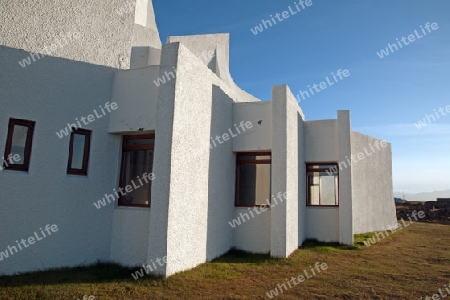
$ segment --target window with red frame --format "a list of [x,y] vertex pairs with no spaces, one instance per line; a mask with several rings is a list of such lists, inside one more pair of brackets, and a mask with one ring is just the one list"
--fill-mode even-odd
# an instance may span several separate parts
[[263,153],[236,153],[236,191],[235,206],[240,207],[267,206],[270,205],[271,177],[271,152],[265,152]]
[[7,141],[6,141],[3,164],[3,168],[7,170],[28,171],[29,169],[31,153],[35,122],[27,120],[10,118],[8,126]]

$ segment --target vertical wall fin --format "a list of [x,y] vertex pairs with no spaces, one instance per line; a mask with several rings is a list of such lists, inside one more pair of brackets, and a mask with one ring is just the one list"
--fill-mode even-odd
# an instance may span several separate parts
[[159,65],[160,61],[162,43],[160,39],[155,17],[152,0],[136,0],[135,11],[135,16],[132,39],[132,46],[130,62],[130,69],[139,68],[151,65]]

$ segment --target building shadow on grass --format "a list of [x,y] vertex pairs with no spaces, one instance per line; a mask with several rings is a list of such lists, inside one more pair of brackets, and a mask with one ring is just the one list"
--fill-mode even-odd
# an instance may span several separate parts
[[[164,277],[147,274],[137,280],[133,279],[132,274],[136,274],[140,267],[126,267],[112,263],[99,262],[89,266],[72,267],[53,269],[49,270],[25,273],[19,275],[5,276],[0,276],[0,288],[42,285],[74,284],[87,283],[96,284],[116,282],[140,283],[144,283],[164,281]],[[213,260],[208,264],[245,264],[250,265],[254,264],[263,265],[280,265],[289,264],[291,258],[283,259],[271,258],[269,253],[265,254],[255,254],[243,251],[233,249],[225,254]],[[345,250],[354,250],[361,249],[357,246],[348,246],[337,243],[324,243],[313,240],[306,240],[297,251],[301,251],[305,250],[324,253]]]
[[244,251],[234,249],[221,256],[217,258],[209,263],[215,264],[226,263],[232,263],[255,264],[260,264],[269,263],[277,260],[278,259],[271,258],[269,253],[265,254],[255,254]]
[[[270,253],[264,254],[255,254],[244,251],[238,250],[233,249],[218,258],[214,259],[211,263],[232,263],[255,264],[278,264],[289,261],[289,258],[285,259],[279,259],[270,257]],[[302,246],[298,248],[298,251],[306,250],[316,252],[331,252],[345,250],[358,250],[361,248],[356,245],[343,245],[338,243],[334,243],[320,242],[319,241],[310,239],[303,242]]]
[[72,283],[70,284],[89,283],[100,284],[100,283],[123,282],[152,281],[161,281],[165,278],[147,274],[138,280],[134,280],[131,274],[135,272],[140,268],[137,267],[133,268],[120,266],[119,264],[99,262],[89,266],[70,267],[25,273],[19,275],[5,276],[0,276],[0,288],[13,287],[40,285],[51,285]]

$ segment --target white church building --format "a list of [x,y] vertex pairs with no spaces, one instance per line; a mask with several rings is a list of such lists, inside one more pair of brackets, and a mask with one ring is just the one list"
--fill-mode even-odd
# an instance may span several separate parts
[[349,110],[338,111],[335,119],[307,121],[294,96],[287,85],[273,86],[270,101],[261,101],[238,87],[229,73],[229,34],[221,34],[169,37],[164,45],[160,42],[151,0],[117,0],[93,2],[43,0],[36,6],[24,6],[11,0],[0,4],[0,156],[4,158],[0,172],[0,274],[10,274],[106,261],[116,262],[126,266],[157,265],[154,272],[166,276],[195,267],[234,249],[257,253],[267,253],[276,258],[286,258],[307,239],[352,244],[354,234],[390,229],[397,225],[393,198],[391,148],[389,143],[352,131]]

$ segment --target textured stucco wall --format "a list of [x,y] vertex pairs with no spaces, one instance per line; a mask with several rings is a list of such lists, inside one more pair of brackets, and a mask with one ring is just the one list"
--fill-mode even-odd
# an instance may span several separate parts
[[294,96],[286,85],[273,86],[272,96],[272,173],[277,175],[272,177],[272,194],[287,193],[286,199],[271,208],[271,256],[276,257],[286,257],[298,247],[298,236],[299,215],[298,200],[299,192],[298,187],[299,177],[299,142],[298,144],[299,117],[303,120],[301,110],[298,106]]
[[[233,219],[234,218],[241,221],[241,224],[237,226],[233,229],[233,246],[237,249],[255,253],[270,253],[271,247],[271,210],[269,209],[262,213],[259,209],[260,214],[258,214],[252,210],[254,216],[253,218],[248,208],[235,207]],[[242,221],[244,218],[245,222]]]
[[[366,135],[361,134],[357,132],[352,132],[352,153],[358,161],[352,164],[353,208],[353,224],[355,234],[390,229],[396,226],[397,222],[396,217],[396,211],[393,197],[392,174],[392,160],[391,145],[386,142],[385,147],[380,146],[381,141]],[[363,153],[364,157],[360,155],[361,160],[357,158],[358,153]]]
[[339,207],[306,207],[306,238],[311,239],[316,239],[323,242],[339,242]]
[[[222,34],[206,34],[202,35],[180,36],[171,36],[167,38],[167,43],[171,43],[180,42],[187,48],[196,56],[200,58],[212,71],[216,73],[216,49],[221,48],[225,52],[223,52],[225,60],[223,66],[228,72],[223,80],[228,83],[228,80],[230,80],[228,67],[229,67],[229,33],[224,33]],[[214,55],[209,55],[211,53]]]
[[232,248],[233,232],[228,223],[233,219],[235,157],[232,150],[233,141],[229,140],[210,150],[210,138],[227,132],[233,121],[233,100],[228,86],[215,75],[188,49],[178,43],[163,45],[160,70],[160,76],[176,67],[178,78],[160,86],[158,94],[154,170],[156,178],[153,182],[152,191],[152,206],[150,216],[150,229],[149,248],[147,262],[168,255],[168,263],[156,272],[167,276],[188,269],[222,254]]
[[337,120],[320,120],[316,121],[305,121],[305,142],[306,162],[338,162],[339,145],[338,143],[339,139],[338,132]]
[[2,1],[0,12],[0,18],[2,22],[0,29],[0,45],[41,53],[43,48],[57,43],[56,41],[70,32],[80,32],[81,38],[63,47],[59,47],[52,56],[68,58],[73,60],[120,68],[128,68],[129,62],[134,20],[134,9],[120,16],[116,11],[122,7],[126,7],[128,0],[94,1],[67,1],[45,0],[35,1],[27,0],[25,1]]
[[[305,161],[309,163],[316,162],[339,162],[339,145],[338,124],[337,120],[317,120],[315,121],[305,121]],[[339,208],[316,207],[318,208],[306,207],[306,238],[314,238],[323,241],[330,241],[339,242]],[[305,174],[303,182],[301,183],[304,188],[304,197],[306,203],[306,170],[302,173]]]
[[[352,166],[351,164],[339,171],[339,243],[350,245],[353,244],[353,211],[352,207],[353,203],[352,196]],[[338,111],[338,123],[339,151],[339,162],[347,161],[347,158],[351,157],[351,134],[350,111]]]
[[[173,132],[174,128],[173,124],[175,103],[175,88],[176,80],[173,80],[163,85],[159,88],[158,95],[156,120],[155,143],[153,171],[156,177],[152,183],[151,198],[152,200],[149,221],[149,234],[147,263],[161,259],[168,255],[167,241],[168,239],[168,225],[169,203],[172,170],[171,165]],[[161,59],[160,74],[167,72],[173,71],[173,67],[177,67],[177,61],[179,46],[176,44],[163,45]],[[167,269],[167,265],[164,265],[155,272],[165,276]]]
[[[158,107],[158,117],[156,134],[158,135],[160,126],[166,124],[171,130],[162,134],[171,136],[170,150],[165,149],[169,154],[170,161],[162,168],[157,167],[154,172],[161,171],[169,174],[170,188],[165,188],[155,201],[161,202],[160,207],[167,206],[167,251],[168,261],[164,274],[168,276],[177,272],[191,268],[206,261],[206,254],[208,219],[208,205],[209,143],[211,128],[212,86],[208,83],[211,72],[184,47],[176,43],[163,46],[161,73],[166,67],[176,66],[179,71],[187,63],[191,63],[191,71],[178,74],[172,95],[169,87],[161,89]],[[162,115],[168,121],[160,122],[160,113],[167,110],[173,110],[173,115]],[[158,145],[155,154],[155,161],[161,156],[161,149]],[[162,224],[156,224],[151,227],[152,234],[154,228]],[[152,208],[150,224],[152,224],[153,214]],[[155,242],[150,236],[150,245]]]
[[238,103],[233,103],[233,124],[239,125],[241,121],[246,122],[252,122],[252,128],[243,132],[233,139],[233,151],[237,152],[244,151],[253,151],[270,150],[271,148],[272,112],[271,114],[272,106],[270,101],[266,101],[262,102]]
[[158,93],[158,88],[153,81],[159,77],[159,67],[155,66],[148,67],[134,70],[117,71],[115,75],[112,101],[116,102],[122,109],[111,112],[110,129],[110,133],[125,133],[141,131],[154,131],[156,127],[156,117]]
[[29,172],[10,171],[6,170],[0,171],[0,201],[2,205],[0,216],[2,227],[0,234],[0,249],[4,250],[8,245],[15,246],[15,240],[27,238],[47,224],[56,224],[59,228],[58,232],[8,258],[0,263],[0,273],[5,274],[48,268],[93,263],[98,260],[108,260],[110,256],[110,245],[113,210],[112,204],[100,209],[94,207],[93,202],[102,198],[105,193],[111,193],[116,186],[120,145],[120,138],[109,134],[109,115],[104,116],[83,127],[93,130],[92,136],[88,176],[67,175],[66,171],[68,158],[69,137],[59,138],[55,133],[82,116],[86,117],[101,105],[111,101],[114,70],[59,58],[45,58],[24,69],[17,65],[17,60],[29,53],[5,47],[0,47],[0,106],[0,157],[3,157],[7,132],[7,125],[10,117],[27,119],[36,121]]
[[[209,201],[208,205],[207,248],[207,261],[211,260],[221,255],[229,250],[233,243],[233,231],[231,227],[228,223],[232,218],[234,209],[235,165],[236,159],[233,153],[233,141],[238,137],[234,137],[233,140],[229,140],[212,148],[209,153],[208,194]],[[233,118],[233,100],[229,98],[219,86],[213,85],[212,90],[211,121],[211,129],[210,136],[213,137],[227,133],[230,127],[234,133]],[[200,159],[208,159],[206,157]]]
[[[203,35],[181,36],[172,36],[167,39],[167,43],[180,42],[194,54],[201,59],[204,64],[209,66],[214,75],[212,79],[214,84],[218,85],[236,102],[247,102],[260,101],[260,100],[237,86],[233,80],[229,70],[229,34],[215,34],[213,35]],[[214,51],[215,48],[215,56],[209,61],[203,57],[208,57],[208,51]]]
[[304,116],[301,110],[297,115],[297,128],[298,167],[298,180],[297,184],[298,188],[298,246],[300,246],[306,238],[306,230],[307,226],[306,221],[306,213],[307,215],[306,206],[306,168],[305,164],[306,158],[306,123],[304,120]]
[[[58,46],[52,50],[50,56],[61,57],[83,62],[125,69],[129,68],[132,46],[148,46],[160,48],[161,44],[154,20],[154,15],[151,0],[139,0],[138,13],[135,18],[135,4],[129,0],[89,1],[23,0],[25,1],[1,1],[0,6],[0,19],[3,23],[0,27],[0,44],[10,47],[38,53],[45,53],[41,50],[54,44]],[[75,32],[79,33],[80,37],[66,42],[62,39]],[[60,40],[61,46],[57,45]]]
[[114,211],[113,224],[111,242],[111,260],[127,266],[135,266],[146,262],[149,236],[149,218],[150,210],[147,208],[137,208],[117,207]]
[[[200,62],[184,47],[180,45],[177,68],[181,68],[186,63],[191,63],[192,70],[183,74],[178,74],[175,89],[175,105],[173,121],[172,151],[169,205],[168,228],[168,256],[167,275],[193,267],[205,261],[208,219],[208,202],[209,188],[208,184],[209,164],[209,143],[211,128],[212,87],[208,82],[211,75],[210,70]],[[199,153],[199,157],[194,156]]]

